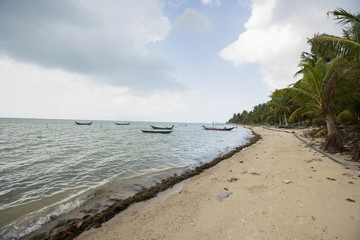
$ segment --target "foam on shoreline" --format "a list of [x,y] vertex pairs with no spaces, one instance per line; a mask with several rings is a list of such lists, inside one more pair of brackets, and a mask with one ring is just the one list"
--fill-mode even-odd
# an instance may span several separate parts
[[232,156],[236,153],[246,148],[261,139],[261,136],[253,132],[252,131],[253,136],[247,144],[240,146],[221,156],[216,158],[211,161],[199,166],[192,170],[187,170],[178,176],[175,174],[174,176],[164,179],[159,183],[154,186],[148,187],[141,190],[132,196],[122,199],[115,199],[113,203],[100,212],[93,214],[90,213],[84,216],[80,219],[71,219],[62,223],[64,226],[53,228],[47,232],[37,233],[42,231],[41,230],[35,233],[25,237],[25,238],[38,239],[73,239],[84,231],[94,228],[101,227],[101,224],[112,218],[120,212],[126,209],[133,204],[138,202],[142,202],[157,196],[157,194],[173,187],[174,185],[199,174],[205,170]]

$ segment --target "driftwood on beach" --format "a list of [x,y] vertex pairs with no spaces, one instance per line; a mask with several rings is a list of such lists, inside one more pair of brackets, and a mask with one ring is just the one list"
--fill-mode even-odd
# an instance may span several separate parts
[[247,144],[238,147],[228,153],[216,158],[209,162],[197,167],[193,170],[189,170],[178,176],[175,175],[163,180],[156,185],[142,190],[131,197],[116,202],[102,211],[93,215],[86,215],[81,219],[77,220],[66,226],[56,232],[44,233],[36,235],[31,239],[47,239],[56,240],[73,239],[83,232],[92,228],[97,228],[101,227],[101,224],[109,220],[122,211],[126,209],[131,205],[135,203],[147,200],[154,197],[159,193],[172,187],[176,184],[182,181],[197,175],[201,173],[205,170],[214,166],[220,162],[231,157],[238,152],[245,148],[250,146],[258,141],[261,137],[261,136],[253,132],[253,136]]

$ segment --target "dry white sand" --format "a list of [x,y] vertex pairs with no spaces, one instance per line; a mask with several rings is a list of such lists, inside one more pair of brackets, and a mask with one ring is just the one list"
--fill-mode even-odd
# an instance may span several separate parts
[[[360,239],[360,172],[357,164],[346,162],[350,169],[336,163],[307,147],[290,133],[269,130],[255,126],[254,131],[262,135],[262,140],[232,157],[181,184],[174,187],[180,191],[169,196],[165,193],[162,199],[153,199],[147,202],[136,205],[119,214],[109,221],[103,224],[101,228],[89,230],[81,234],[77,239],[200,239]],[[220,192],[232,192],[226,199],[217,197]],[[240,179],[232,183],[227,180],[232,177]],[[292,180],[287,184],[282,180]],[[334,157],[341,160],[341,156]]]

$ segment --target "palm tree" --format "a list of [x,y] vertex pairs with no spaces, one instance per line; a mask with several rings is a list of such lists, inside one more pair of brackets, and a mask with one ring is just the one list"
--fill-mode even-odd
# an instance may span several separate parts
[[309,115],[315,117],[323,117],[326,122],[328,137],[325,146],[326,149],[334,152],[343,150],[341,136],[339,135],[333,120],[333,115],[334,111],[332,111],[335,106],[333,103],[345,101],[350,97],[349,91],[344,91],[344,86],[345,87],[349,87],[343,80],[341,83],[343,87],[339,87],[340,80],[344,76],[344,72],[338,67],[347,64],[347,61],[342,58],[333,59],[331,62],[327,62],[321,57],[314,66],[311,64],[303,64],[303,78],[294,84],[293,87],[286,89],[287,93],[292,95],[298,102],[303,103],[290,115],[290,121],[293,121],[303,115]]
[[343,31],[343,37],[339,37],[325,34],[315,35],[315,37],[307,41],[312,45],[311,51],[315,53],[319,53],[323,57],[329,59],[336,57],[342,56],[351,61],[354,60],[359,62],[360,56],[360,13],[352,14],[348,12],[341,8],[340,8],[328,13],[333,15],[340,25],[344,26]]
[[292,100],[290,96],[286,94],[286,91],[282,90],[275,90],[271,96],[271,99],[268,104],[272,109],[272,111],[279,119],[279,125],[281,125],[281,115],[283,115],[285,125],[288,126],[287,116],[286,114],[291,112],[291,102]]
[[[329,63],[327,73],[323,77],[323,84],[321,94],[321,102],[318,98],[318,102],[321,115],[325,118],[328,132],[328,136],[325,144],[325,148],[335,151],[341,149],[341,140],[334,123],[332,119],[335,111],[331,108],[335,108],[339,102],[346,103],[355,101],[359,99],[359,92],[357,88],[359,79],[360,49],[360,14],[352,14],[341,8],[339,8],[327,14],[332,14],[344,28],[342,37],[333,36],[325,34],[317,35],[308,41],[311,45],[311,52],[320,56]],[[348,77],[355,74],[356,77]],[[348,87],[353,84],[353,88]],[[348,80],[350,80],[350,85]]]

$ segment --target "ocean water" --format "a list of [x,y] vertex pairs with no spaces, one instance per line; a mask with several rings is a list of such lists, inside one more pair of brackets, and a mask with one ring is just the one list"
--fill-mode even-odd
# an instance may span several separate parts
[[[247,143],[252,134],[250,130],[240,127],[229,132],[215,131],[207,131],[202,128],[202,124],[186,123],[168,123],[132,122],[127,126],[116,126],[113,121],[93,121],[92,126],[78,126],[71,120],[21,119],[0,119],[0,239],[17,239],[39,229],[47,222],[61,215],[74,211],[91,201],[109,201],[106,197],[122,198],[130,196],[144,187],[154,185],[164,178],[202,164],[230,151],[236,147]],[[168,126],[175,125],[173,133],[168,134],[156,134],[142,133],[139,129],[150,129],[149,124],[160,126]],[[100,198],[106,195],[105,200]]]

